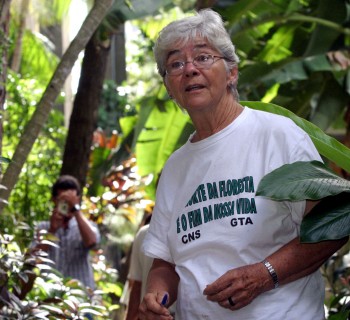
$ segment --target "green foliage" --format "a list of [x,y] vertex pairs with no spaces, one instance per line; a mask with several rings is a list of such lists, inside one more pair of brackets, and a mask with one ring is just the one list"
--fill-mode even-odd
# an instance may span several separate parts
[[95,260],[93,264],[95,283],[98,290],[96,291],[101,298],[103,305],[108,310],[109,314],[113,314],[114,310],[119,309],[119,298],[121,297],[123,289],[123,285],[118,281],[119,277],[117,270],[113,268],[106,264],[106,260],[105,256],[100,255],[96,255]]
[[72,0],[58,0],[46,1],[44,0],[44,4],[42,0],[38,1],[34,1],[34,7],[40,15],[40,21],[41,25],[51,25],[55,23],[60,23],[64,17],[67,13],[71,4]]
[[149,173],[159,173],[162,169],[166,161],[173,151],[179,148],[188,139],[188,135],[193,131],[193,126],[187,114],[183,113],[173,102],[165,102],[163,108],[153,108],[148,116],[147,114],[148,108],[142,108],[143,112],[140,115],[139,121],[143,121],[147,119],[141,131],[136,131],[135,134],[134,141],[136,153],[138,157],[138,164],[140,168],[140,174],[143,175]]
[[[39,22],[41,26],[51,26],[62,21],[62,19],[67,13],[72,0],[32,0],[28,9],[29,9],[27,13]],[[20,16],[24,12],[21,12],[21,1],[14,1],[11,5],[11,19],[14,23],[18,23]]]
[[[36,81],[40,83],[40,86],[46,86],[53,74],[53,72],[57,65],[59,60],[57,56],[53,53],[54,47],[50,40],[41,34],[36,34],[27,30],[23,35],[22,44],[21,66],[20,71],[22,77],[29,79],[36,79]],[[10,35],[9,56],[13,55],[15,41],[18,31],[18,26],[14,23],[10,23]]]
[[114,81],[108,80],[104,83],[100,101],[100,105],[98,109],[98,116],[97,127],[102,128],[107,136],[111,135],[114,130],[120,133],[121,129],[119,124],[119,120],[121,117],[135,115],[136,111],[134,106],[129,104],[129,99],[127,93],[123,87],[117,87]]
[[[6,209],[0,217],[0,223],[3,232],[8,233],[16,232],[14,228],[20,221],[25,221],[31,224],[35,221],[46,219],[48,215],[51,186],[58,176],[61,164],[62,152],[66,134],[66,130],[63,126],[63,116],[60,111],[54,110],[50,115],[48,122],[43,130],[40,134],[31,152],[23,169],[18,182],[9,199],[9,204]],[[3,156],[12,158],[15,148],[29,119],[34,111],[36,103],[39,99],[44,89],[33,79],[20,78],[13,73],[9,73],[7,87],[7,103],[5,107],[4,114]]]
[[43,35],[38,35],[28,32],[26,32],[23,39],[23,55],[20,73],[26,78],[31,79],[35,79],[43,85],[46,86],[51,78],[59,60],[57,56],[52,52],[54,46],[47,37],[46,39]]
[[[111,307],[111,304],[103,305],[101,301],[103,296],[109,294],[113,291],[119,294],[117,289],[106,291],[102,291],[102,296],[98,291],[92,292],[83,286],[79,281],[69,278],[65,278],[56,270],[51,266],[52,262],[48,259],[46,253],[29,249],[25,251],[21,250],[12,235],[0,234],[0,290],[1,294],[0,305],[0,319],[85,319],[87,314],[94,315],[95,319],[99,320],[110,318],[107,308]],[[115,273],[105,267],[105,275],[108,271],[108,276],[104,278],[106,287],[110,281],[112,286],[116,280]],[[101,276],[104,273],[100,271]]]

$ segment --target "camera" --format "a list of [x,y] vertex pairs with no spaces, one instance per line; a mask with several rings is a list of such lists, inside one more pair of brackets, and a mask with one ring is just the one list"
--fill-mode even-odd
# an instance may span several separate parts
[[65,201],[59,201],[58,204],[57,208],[59,212],[63,215],[67,215],[69,211],[69,207],[67,202]]

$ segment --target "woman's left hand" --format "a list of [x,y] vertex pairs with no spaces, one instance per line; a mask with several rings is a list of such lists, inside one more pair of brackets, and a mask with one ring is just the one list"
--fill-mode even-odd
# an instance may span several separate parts
[[257,263],[255,264],[249,265],[230,270],[215,281],[207,286],[203,292],[209,301],[217,302],[221,307],[233,310],[239,309],[251,303],[261,293],[273,288],[273,284],[265,267],[262,263]]

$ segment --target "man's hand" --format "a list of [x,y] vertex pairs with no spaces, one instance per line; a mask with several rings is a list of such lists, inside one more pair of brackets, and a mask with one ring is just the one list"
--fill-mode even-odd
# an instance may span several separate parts
[[68,214],[73,213],[72,210],[73,209],[75,205],[79,205],[80,201],[80,197],[77,194],[76,190],[66,190],[62,192],[57,196],[57,203],[61,201],[63,201],[67,203],[68,207]]
[[54,234],[59,228],[63,227],[64,223],[64,216],[61,215],[58,210],[56,206],[55,206],[52,212],[50,219],[50,227],[48,231],[49,232]]

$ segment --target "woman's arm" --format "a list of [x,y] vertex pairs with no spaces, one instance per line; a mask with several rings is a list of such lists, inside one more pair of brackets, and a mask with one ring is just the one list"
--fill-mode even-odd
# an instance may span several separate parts
[[179,280],[179,278],[175,270],[175,266],[172,264],[163,260],[158,259],[154,259],[153,263],[148,276],[146,294],[139,308],[139,318],[143,320],[160,319],[173,319],[167,308],[161,305],[162,300],[167,293],[169,295],[165,306],[171,305],[177,299],[177,291]]
[[[203,293],[206,295],[208,300],[217,302],[223,307],[235,310],[242,308],[252,302],[256,297],[262,293],[275,288],[275,284],[271,275],[263,262],[262,262],[230,270],[218,279],[206,287]],[[308,275],[317,270],[329,257],[346,243],[348,238],[340,239],[342,240],[325,241],[318,243],[300,243],[299,238],[295,238],[287,244],[265,259],[272,265],[276,273],[279,284],[286,284]],[[234,301],[234,305],[232,307],[227,300],[230,296]]]
[[315,272],[327,259],[344,245],[348,241],[348,237],[339,240],[325,241],[314,243],[301,243],[298,237],[267,258],[276,271],[280,284],[285,284],[291,282]]
[[[203,293],[206,295],[208,300],[217,302],[223,307],[233,310],[239,309],[247,305],[262,293],[275,288],[276,282],[262,261],[255,264],[250,265],[230,270],[218,279],[206,287]],[[301,243],[299,237],[297,237],[269,256],[265,258],[271,265],[276,273],[279,284],[286,284],[301,278],[315,272],[327,259],[344,245],[348,241],[348,237],[339,240],[325,241],[314,243]],[[307,201],[305,212],[308,213],[317,202]],[[235,301],[233,307],[228,301],[229,296]]]

